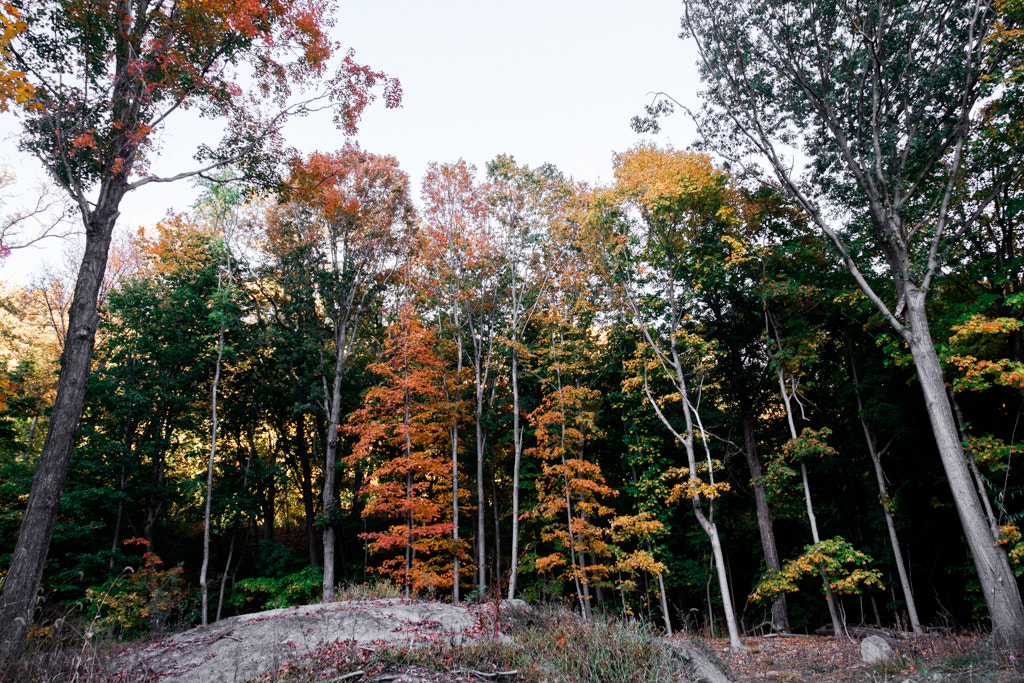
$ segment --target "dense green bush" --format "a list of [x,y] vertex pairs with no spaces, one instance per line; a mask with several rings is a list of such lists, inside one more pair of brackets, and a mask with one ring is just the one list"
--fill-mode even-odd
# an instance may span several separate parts
[[278,578],[263,576],[241,580],[236,585],[230,601],[240,612],[245,613],[278,608],[309,604],[318,601],[321,593],[323,576],[322,568],[309,566],[300,571]]

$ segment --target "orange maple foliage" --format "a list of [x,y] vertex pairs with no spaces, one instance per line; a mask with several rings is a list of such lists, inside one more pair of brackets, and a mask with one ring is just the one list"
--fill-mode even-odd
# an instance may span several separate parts
[[364,470],[366,482],[359,494],[366,497],[365,518],[386,520],[386,529],[364,533],[371,552],[385,556],[376,571],[392,578],[414,592],[429,588],[447,588],[452,585],[450,519],[451,470],[443,448],[439,447],[448,431],[440,377],[444,363],[436,354],[438,343],[433,333],[424,327],[407,302],[401,307],[397,320],[388,327],[386,341],[378,361],[368,367],[380,380],[364,394],[362,407],[353,413],[345,430],[359,438],[346,464]]

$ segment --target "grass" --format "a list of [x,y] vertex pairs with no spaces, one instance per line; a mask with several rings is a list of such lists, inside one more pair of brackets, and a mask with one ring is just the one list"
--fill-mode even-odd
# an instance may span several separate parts
[[514,641],[486,639],[469,645],[446,641],[415,645],[392,645],[375,649],[362,647],[351,641],[324,646],[302,662],[291,662],[256,679],[258,683],[302,683],[327,680],[369,681],[390,674],[403,674],[423,677],[433,681],[484,680],[527,682],[560,681],[586,683],[657,683],[692,679],[689,663],[678,649],[666,644],[654,628],[637,622],[600,617],[588,623],[566,610],[538,608],[503,625],[503,630],[514,634]]

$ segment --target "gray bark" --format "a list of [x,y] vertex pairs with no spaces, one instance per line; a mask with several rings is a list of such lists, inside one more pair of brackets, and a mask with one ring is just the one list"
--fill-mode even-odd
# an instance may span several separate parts
[[925,399],[926,408],[936,440],[942,464],[952,491],[954,500],[967,542],[976,566],[991,619],[995,639],[1001,646],[1019,649],[1024,639],[1024,609],[1014,576],[1005,553],[993,539],[968,469],[947,395],[941,367],[929,329],[923,293],[908,287],[906,298],[906,339],[910,347]]
[[[775,537],[773,520],[767,501],[762,468],[758,454],[754,426],[754,418],[748,406],[744,406],[742,418],[744,435],[744,455],[750,472],[758,525],[766,566],[771,570],[778,572],[781,568]],[[774,599],[772,605],[772,627],[775,632],[789,632],[788,614],[785,593]]]
[[109,185],[104,186],[94,212],[85,220],[86,244],[69,313],[68,333],[61,359],[61,367],[56,396],[43,449],[33,477],[26,510],[21,521],[18,537],[0,597],[0,662],[12,662],[24,652],[28,630],[33,619],[38,591],[57,519],[61,496],[82,413],[99,318],[96,303],[105,268],[112,230],[118,215],[117,208],[126,188],[122,183],[113,188]]

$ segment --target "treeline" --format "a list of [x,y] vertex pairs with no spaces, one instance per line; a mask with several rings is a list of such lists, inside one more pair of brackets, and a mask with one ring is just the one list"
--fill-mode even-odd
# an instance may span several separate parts
[[[864,623],[911,628],[968,624],[985,617],[985,603],[940,460],[909,350],[782,189],[728,172],[705,154],[643,144],[616,156],[614,184],[588,188],[549,165],[532,168],[500,155],[481,173],[465,162],[431,165],[416,196],[398,162],[350,145],[293,162],[280,194],[253,198],[224,183],[209,183],[194,210],[168,219],[114,253],[117,270],[101,297],[101,322],[86,401],[43,584],[51,617],[85,596],[95,615],[121,610],[121,627],[144,629],[176,607],[186,621],[207,621],[235,611],[331,596],[338,584],[387,578],[406,594],[460,600],[499,594],[643,616],[667,627],[732,636],[756,629],[804,630]],[[1015,573],[1024,572],[1024,548],[1018,528],[1024,479],[1016,464],[1024,389],[1017,183],[1000,188],[1000,210],[984,215],[963,234],[933,287],[927,310],[967,461],[993,543],[1007,550]],[[3,288],[0,352],[7,363],[0,388],[0,566],[8,566],[51,404],[71,282],[55,278],[30,289]],[[899,299],[881,259],[862,245],[863,276],[888,302]]]

